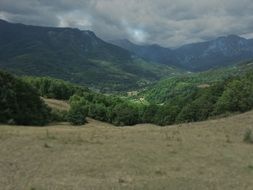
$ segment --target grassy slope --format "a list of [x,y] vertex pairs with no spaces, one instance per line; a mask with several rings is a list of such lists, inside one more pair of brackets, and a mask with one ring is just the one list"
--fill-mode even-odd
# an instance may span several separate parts
[[84,127],[73,127],[66,124],[60,124],[43,128],[7,126],[0,126],[0,187],[5,190],[18,189],[54,190],[109,189],[140,189],[151,190],[158,189],[203,190],[207,189],[236,190],[251,190],[253,185],[253,159],[252,145],[242,142],[244,131],[248,128],[253,129],[253,111],[227,118],[196,123],[186,124],[162,128],[151,125],[140,125],[133,127],[119,128],[100,122],[92,120]]
[[47,105],[53,109],[55,109],[61,111],[68,111],[70,108],[70,106],[67,101],[53,99],[43,98],[43,99]]

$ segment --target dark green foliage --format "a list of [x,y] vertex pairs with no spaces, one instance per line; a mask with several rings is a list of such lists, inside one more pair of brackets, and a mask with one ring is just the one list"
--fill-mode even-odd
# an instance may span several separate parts
[[96,103],[89,106],[89,116],[95,119],[102,121],[107,121],[107,109],[104,104],[100,103]]
[[137,106],[129,102],[119,98],[112,96],[106,96],[101,94],[93,93],[83,93],[83,95],[81,96],[75,95],[70,98],[71,108],[76,105],[83,106],[88,109],[87,110],[87,115],[92,118],[102,121],[104,121],[112,123],[116,125],[130,125],[137,124],[139,121],[139,111]]
[[41,97],[42,96],[47,98],[51,98],[61,100],[67,100],[72,96],[75,94],[80,94],[83,92],[87,92],[90,90],[87,88],[83,87],[61,80],[48,77],[23,77],[23,80],[30,84],[35,88],[37,89]]
[[86,123],[86,118],[88,111],[87,106],[86,108],[84,101],[83,103],[83,99],[79,99],[78,101],[72,101],[71,103],[71,107],[68,113],[68,121],[72,123],[74,125],[82,125]]
[[246,75],[248,76],[246,76],[242,78],[236,79],[228,83],[222,95],[219,99],[216,105],[215,112],[216,113],[233,112],[240,111],[238,112],[243,112],[247,111],[251,109],[253,105],[253,87],[252,83],[253,81],[252,76],[251,76]]
[[0,71],[0,123],[6,123],[22,125],[44,125],[48,123],[51,119],[50,109],[48,108],[40,98],[38,93],[32,86],[25,82],[20,79],[14,77],[7,73]]
[[124,104],[119,104],[114,107],[112,111],[112,116],[113,118],[112,123],[114,123],[116,125],[133,125],[138,123],[139,121],[139,117],[138,108],[133,105],[128,104],[126,103],[122,103]]
[[155,117],[157,114],[159,107],[159,106],[155,104],[153,104],[143,107],[142,114],[142,118],[143,122],[150,123],[155,123],[156,119]]

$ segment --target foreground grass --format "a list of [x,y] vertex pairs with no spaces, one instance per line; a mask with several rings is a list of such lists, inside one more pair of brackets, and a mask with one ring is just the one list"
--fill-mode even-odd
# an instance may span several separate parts
[[59,124],[43,128],[30,127],[0,126],[0,189],[9,190],[81,190],[133,189],[154,190],[164,189],[187,190],[219,190],[253,190],[253,145],[243,142],[244,133],[248,128],[253,130],[253,112],[222,119],[196,123],[171,126],[162,128],[151,125],[138,125],[134,127],[117,128],[101,122],[90,120],[88,124],[82,127],[73,127],[66,124]]

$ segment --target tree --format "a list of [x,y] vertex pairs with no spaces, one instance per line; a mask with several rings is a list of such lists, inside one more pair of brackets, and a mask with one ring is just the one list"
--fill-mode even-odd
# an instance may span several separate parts
[[138,109],[136,107],[129,105],[125,103],[121,104],[117,104],[113,109],[112,112],[113,122],[114,124],[122,126],[123,125],[133,125],[138,123],[139,119]]
[[82,125],[86,123],[86,118],[88,113],[88,109],[86,100],[82,97],[76,95],[72,97],[71,96],[70,103],[71,107],[68,114],[68,118],[69,122],[70,122],[75,125]]
[[154,117],[154,122],[159,125],[169,125],[175,123],[175,120],[180,110],[178,106],[168,105],[163,105],[165,106],[160,106],[156,113],[156,115]]
[[51,121],[51,109],[46,106],[44,102],[40,98],[38,92],[29,84],[20,79],[16,78],[9,74],[4,72],[0,72],[0,122],[6,123],[10,122],[19,125],[45,125]]
[[247,80],[247,78],[243,78],[245,79],[237,79],[230,82],[227,86],[219,99],[216,104],[215,110],[215,114],[219,114],[227,112],[234,112],[238,111],[243,112],[248,110],[252,108],[253,106],[253,98],[252,93],[253,95],[253,89],[252,82]]
[[155,120],[154,116],[156,115],[159,108],[159,106],[155,104],[150,104],[152,105],[145,106],[143,109],[142,117],[142,121],[148,123],[156,123]]
[[80,104],[74,104],[76,105],[72,105],[70,109],[68,114],[68,118],[69,122],[70,122],[74,125],[82,125],[86,123],[86,119],[87,113],[88,111],[86,107]]

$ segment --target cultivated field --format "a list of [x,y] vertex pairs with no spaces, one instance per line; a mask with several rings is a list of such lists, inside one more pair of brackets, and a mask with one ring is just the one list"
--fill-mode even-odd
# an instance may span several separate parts
[[41,128],[32,127],[0,126],[0,190],[106,190],[129,189],[158,190],[162,189],[171,190],[253,190],[253,144],[243,143],[243,135],[247,128],[253,129],[253,111],[243,114],[228,118],[196,123],[171,126],[162,128],[150,125],[140,125],[133,127],[118,128],[98,121],[90,120],[86,126],[74,127],[67,124],[58,124]]

